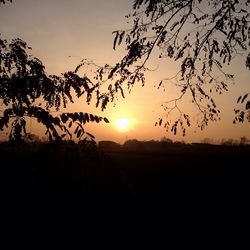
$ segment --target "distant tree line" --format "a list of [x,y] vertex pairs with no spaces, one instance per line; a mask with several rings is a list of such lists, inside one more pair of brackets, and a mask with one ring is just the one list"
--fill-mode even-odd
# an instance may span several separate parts
[[240,140],[226,139],[222,139],[220,143],[214,143],[212,139],[206,138],[199,143],[186,143],[183,141],[174,141],[168,138],[164,137],[159,141],[157,140],[141,141],[136,139],[132,139],[125,141],[123,145],[120,144],[113,141],[101,141],[98,143],[98,147],[100,150],[109,151],[138,151],[138,152],[142,151],[161,152],[168,151],[169,149],[180,148],[188,146],[188,147],[193,145],[200,146],[212,145],[233,146],[246,145],[250,144],[250,140],[247,139],[247,137],[241,137]]

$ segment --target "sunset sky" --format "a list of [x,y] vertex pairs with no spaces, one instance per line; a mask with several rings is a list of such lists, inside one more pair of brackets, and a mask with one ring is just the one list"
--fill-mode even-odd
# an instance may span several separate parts
[[[53,0],[13,0],[13,4],[9,3],[0,7],[0,29],[1,37],[9,39],[19,37],[28,43],[32,48],[32,54],[42,60],[49,74],[57,74],[74,69],[83,58],[91,59],[100,65],[109,64],[115,64],[126,52],[121,48],[113,51],[113,30],[128,28],[125,17],[131,10],[133,0]],[[151,140],[149,139],[159,140],[164,136],[176,140],[184,140],[188,142],[198,142],[206,137],[218,141],[228,138],[238,139],[243,136],[250,138],[250,123],[233,125],[234,114],[233,109],[235,107],[238,96],[250,91],[249,79],[250,73],[245,67],[245,58],[240,57],[231,65],[231,69],[235,75],[235,85],[231,85],[229,92],[216,98],[222,113],[222,118],[220,122],[212,123],[202,132],[195,125],[195,120],[184,138],[180,133],[175,136],[171,133],[166,133],[163,127],[155,127],[154,125],[158,118],[163,112],[160,107],[162,102],[175,97],[177,89],[170,85],[165,92],[154,87],[162,77],[171,76],[176,73],[176,65],[170,63],[161,65],[158,61],[153,59],[152,64],[157,70],[147,74],[146,86],[142,87],[138,85],[133,89],[131,94],[126,93],[125,100],[121,97],[114,103],[110,103],[107,109],[103,112],[99,109],[95,109],[93,105],[87,106],[83,99],[68,107],[70,111],[92,112],[109,118],[111,124],[92,124],[88,126],[88,131],[94,134],[97,140],[112,140],[122,143],[127,139]],[[116,125],[117,118],[129,119],[128,130],[120,131]],[[182,105],[195,117],[190,99],[184,99]],[[39,133],[39,127],[34,123],[32,127],[32,133]]]

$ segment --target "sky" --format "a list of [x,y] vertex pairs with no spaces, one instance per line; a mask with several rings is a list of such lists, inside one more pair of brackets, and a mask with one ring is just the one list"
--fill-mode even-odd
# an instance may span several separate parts
[[[32,48],[32,54],[42,60],[49,74],[57,74],[74,69],[83,58],[90,59],[100,65],[107,63],[114,64],[125,55],[125,51],[121,48],[114,51],[112,48],[114,36],[112,32],[118,29],[128,28],[125,17],[132,9],[133,0],[42,0],[13,0],[13,2],[0,7],[0,31],[2,38],[12,39],[18,37],[27,42]],[[147,74],[146,85],[142,87],[138,85],[133,89],[131,94],[127,93],[125,99],[121,97],[114,103],[110,103],[107,109],[103,112],[92,105],[88,106],[84,101],[78,101],[68,107],[68,111],[78,111],[94,113],[109,118],[110,124],[89,124],[87,130],[95,135],[97,140],[112,140],[121,143],[128,139],[149,140],[159,140],[164,136],[173,140],[184,140],[188,142],[198,142],[207,137],[216,142],[229,138],[238,139],[243,136],[250,138],[250,123],[233,125],[234,112],[233,112],[238,96],[246,92],[250,92],[249,73],[244,66],[244,58],[239,58],[230,66],[236,75],[235,84],[230,87],[230,92],[216,98],[221,109],[222,117],[221,122],[211,123],[205,130],[201,131],[195,126],[191,126],[184,138],[179,132],[176,136],[171,133],[165,131],[163,127],[155,127],[154,125],[158,118],[164,113],[160,106],[163,102],[176,96],[176,87],[169,85],[165,92],[153,87],[162,77],[166,77],[166,72],[171,76],[176,71],[176,65],[171,62],[167,64],[161,64],[154,60],[152,66],[158,70]],[[130,120],[129,128],[124,132],[119,131],[116,125],[117,118],[126,118]],[[189,110],[191,116],[195,116],[190,99],[184,99],[181,105]],[[31,132],[41,134],[41,128],[33,121],[30,127]]]

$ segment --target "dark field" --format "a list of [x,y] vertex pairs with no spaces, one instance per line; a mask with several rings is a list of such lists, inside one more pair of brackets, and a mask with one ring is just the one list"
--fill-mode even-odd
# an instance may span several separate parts
[[247,199],[250,190],[249,173],[249,166],[250,146],[184,145],[169,145],[164,151],[130,150],[87,151],[73,145],[34,144],[15,146],[4,143],[0,145],[1,151],[0,155],[1,159],[0,175],[2,199],[24,201],[75,201],[83,203],[87,201],[119,201],[123,202],[134,201],[157,201],[166,203],[193,200],[222,202],[224,199],[233,201]]

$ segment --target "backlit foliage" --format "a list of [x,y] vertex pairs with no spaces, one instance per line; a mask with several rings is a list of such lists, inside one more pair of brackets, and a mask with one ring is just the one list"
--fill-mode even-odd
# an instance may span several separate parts
[[73,96],[79,98],[85,95],[87,104],[90,103],[92,95],[94,89],[91,82],[86,76],[82,77],[78,75],[75,71],[66,72],[60,76],[52,75],[47,75],[45,71],[45,67],[39,59],[29,55],[30,49],[25,42],[20,39],[13,39],[10,43],[0,38],[0,93],[1,107],[3,115],[0,119],[0,130],[3,130],[11,126],[9,137],[10,141],[19,142],[29,135],[26,130],[26,117],[34,118],[46,127],[46,133],[50,141],[60,141],[66,136],[71,139],[73,134],[69,131],[73,124],[76,126],[74,133],[79,140],[84,136],[93,141],[95,137],[84,130],[84,124],[91,122],[98,122],[102,121],[109,122],[107,118],[100,117],[95,115],[81,112],[69,113],[63,113],[57,116],[52,116],[51,109],[53,108],[58,111],[60,107],[66,108],[69,102],[74,103]]
[[244,95],[239,97],[237,101],[237,103],[239,103],[241,107],[237,109],[236,107],[234,110],[234,111],[236,115],[234,121],[234,123],[240,122],[243,123],[246,119],[249,123],[250,121],[250,100],[246,99],[249,97],[249,93],[247,93]]
[[[115,31],[113,49],[122,44],[125,45],[127,52],[124,58],[113,67],[98,68],[97,76],[101,81],[105,72],[108,80],[115,80],[114,85],[110,84],[109,91],[103,96],[103,101],[112,99],[114,92],[119,92],[123,93],[122,89],[127,85],[130,90],[135,83],[141,82],[144,86],[145,78],[144,73],[148,70],[147,66],[152,56],[157,56],[160,61],[171,60],[179,62],[179,72],[173,77],[168,75],[158,83],[158,88],[164,88],[171,80],[179,90],[179,96],[172,100],[168,100],[162,105],[165,111],[164,117],[160,117],[156,125],[161,125],[175,134],[180,127],[185,136],[186,126],[190,126],[190,117],[179,108],[179,103],[186,95],[190,97],[199,114],[197,121],[198,126],[202,129],[208,125],[209,121],[216,121],[220,119],[220,111],[214,99],[214,93],[222,94],[224,91],[228,91],[230,83],[234,81],[234,74],[226,72],[226,66],[230,64],[235,57],[245,55],[244,64],[248,69],[250,64],[248,51],[250,42],[249,13],[250,0],[211,0],[207,1],[203,0],[135,0],[133,5],[134,11],[126,17],[130,23],[130,29]],[[173,112],[177,114],[177,119],[171,121],[171,116]]]
[[0,6],[2,4],[6,4],[6,2],[12,2],[12,0],[0,0]]

